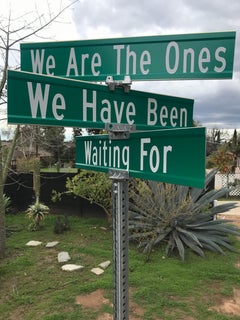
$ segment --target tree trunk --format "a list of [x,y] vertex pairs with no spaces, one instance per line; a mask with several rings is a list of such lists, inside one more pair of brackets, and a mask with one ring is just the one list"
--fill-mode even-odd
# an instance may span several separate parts
[[3,171],[1,172],[3,172],[2,176],[3,184],[5,184],[7,177],[10,166],[11,168],[11,163],[15,147],[16,147],[16,143],[19,135],[20,129],[20,125],[17,125],[16,129],[15,130],[13,139],[11,144],[9,148],[6,160],[4,164]]
[[0,258],[3,258],[5,254],[6,238],[5,218],[5,208],[3,198],[3,190],[4,186],[3,181],[2,160],[2,151],[1,136],[0,138]]
[[6,181],[8,172],[11,165],[11,162],[16,143],[18,137],[19,131],[20,126],[18,125],[15,131],[13,140],[12,141],[11,145],[8,151],[7,158],[3,167],[2,158],[3,160],[2,153],[2,149],[1,136],[0,139],[0,258],[2,258],[5,256],[6,240],[6,231],[5,212],[5,208],[3,194],[4,196],[4,185]]
[[[37,35],[41,31],[57,20],[64,11],[72,6],[72,5],[78,1],[77,0],[64,7],[61,6],[57,13],[50,12],[50,10],[43,23],[41,16],[43,16],[36,11],[36,18],[33,17],[25,27],[24,18],[21,23],[23,26],[19,28],[13,27],[11,26],[12,22],[16,22],[16,26],[21,21],[17,21],[11,19],[11,12],[9,12],[9,17],[6,19],[3,16],[3,23],[0,29],[1,33],[0,37],[1,41],[1,48],[2,60],[4,60],[1,72],[0,87],[0,97],[1,99],[4,90],[7,79],[8,61],[10,50],[14,50],[16,44],[25,40],[33,35]],[[1,136],[0,139],[0,258],[4,256],[5,250],[6,233],[5,226],[5,205],[3,199],[4,185],[6,181],[9,169],[11,165],[12,156],[15,148],[20,126],[18,125],[15,131],[14,137],[7,155],[6,161],[3,166],[2,159],[2,153]],[[4,21],[7,20],[7,25]],[[4,29],[2,26],[4,23]]]
[[36,197],[35,203],[38,205],[40,202],[40,169],[40,158],[35,158],[33,164],[33,187],[35,194],[35,199]]

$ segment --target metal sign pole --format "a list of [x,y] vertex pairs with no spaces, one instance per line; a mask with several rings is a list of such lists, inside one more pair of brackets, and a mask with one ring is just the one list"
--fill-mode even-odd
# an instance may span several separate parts
[[[114,276],[113,274],[114,282],[114,320],[129,320],[129,287],[128,252],[129,248],[128,239],[128,211],[129,203],[128,198],[129,176],[128,171],[118,170],[111,170],[110,168],[109,173],[110,177],[113,181],[112,186],[113,214],[113,258]],[[130,135],[130,131],[134,131],[136,129],[135,125],[123,124],[111,124],[107,123],[105,128],[109,133],[109,139],[116,140],[128,139]],[[130,76],[125,76],[124,81],[114,81],[110,75],[106,80],[109,90],[114,91],[116,87],[121,87],[125,93],[129,93],[131,82]]]
[[126,171],[121,173],[114,173],[111,177],[113,180],[112,188],[113,206],[113,249],[114,271],[114,320],[129,320],[129,299],[128,258],[128,183],[129,185],[128,177],[126,177]]

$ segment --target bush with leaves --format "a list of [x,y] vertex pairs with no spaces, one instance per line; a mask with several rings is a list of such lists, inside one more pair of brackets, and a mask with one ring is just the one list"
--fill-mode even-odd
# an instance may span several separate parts
[[130,198],[129,223],[130,236],[130,240],[136,241],[146,254],[148,259],[154,247],[162,243],[166,244],[166,254],[169,255],[173,252],[177,252],[183,261],[185,257],[185,249],[189,248],[204,258],[204,250],[207,249],[224,254],[223,248],[234,251],[230,243],[229,235],[240,235],[239,229],[229,224],[227,220],[214,219],[216,214],[229,210],[234,204],[225,204],[214,207],[212,205],[213,201],[225,195],[229,190],[225,188],[218,190],[209,190],[208,186],[217,171],[211,171],[206,178],[206,186],[203,190],[184,186],[161,183],[150,181],[136,180],[133,186]]
[[[87,199],[91,203],[95,203],[104,209],[108,218],[109,223],[112,219],[112,208],[111,187],[112,183],[109,177],[106,173],[90,171],[86,170],[82,170],[72,178],[68,178],[66,183],[66,187],[67,191],[63,194],[73,194],[77,196],[81,196],[83,198]],[[57,192],[53,190],[53,194],[52,199],[53,201],[60,200],[62,194]]]

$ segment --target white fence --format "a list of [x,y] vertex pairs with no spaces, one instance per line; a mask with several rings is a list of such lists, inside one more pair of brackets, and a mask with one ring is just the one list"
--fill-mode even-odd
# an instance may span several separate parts
[[215,177],[215,189],[219,189],[223,187],[234,187],[234,190],[230,191],[229,196],[240,196],[240,173],[235,173],[237,174],[216,174]]

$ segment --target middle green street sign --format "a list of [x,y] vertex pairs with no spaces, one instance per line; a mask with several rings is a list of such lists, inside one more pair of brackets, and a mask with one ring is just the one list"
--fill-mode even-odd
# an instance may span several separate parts
[[183,185],[199,188],[203,188],[205,179],[205,128],[180,128],[182,129],[159,130],[130,133],[129,139],[109,139],[109,135],[100,135],[80,137],[76,137],[76,167],[84,169],[106,172],[110,170],[125,171],[132,177]]
[[127,124],[131,126],[135,125],[137,130],[148,130],[168,128],[178,128],[191,127],[193,124],[193,100],[132,90],[127,93],[118,87],[113,92],[105,85],[99,85],[86,82],[50,76],[42,75],[19,71],[14,71],[8,70],[8,123],[45,125],[71,127],[94,128],[105,128],[105,124]]
[[36,73],[81,79],[88,81],[105,81],[108,76],[112,76],[116,80],[123,80],[125,75],[129,75],[132,80],[165,80],[188,79],[220,79],[232,77],[235,42],[236,32],[219,32],[215,33],[185,34],[176,35],[135,37],[110,39],[84,40],[76,41],[54,42],[26,43],[21,44],[21,70]]

